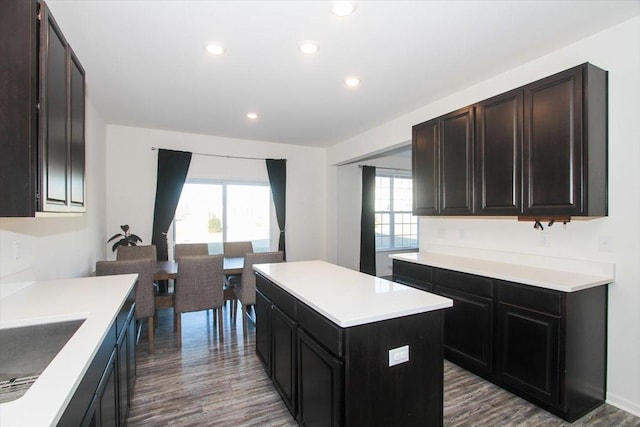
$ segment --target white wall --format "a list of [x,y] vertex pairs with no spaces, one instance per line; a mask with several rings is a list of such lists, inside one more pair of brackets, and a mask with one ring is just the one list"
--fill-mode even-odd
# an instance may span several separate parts
[[[105,159],[106,126],[99,113],[87,98],[86,123],[86,178],[87,212],[79,216],[47,218],[0,218],[0,281],[5,284],[15,280],[45,280],[89,275],[95,268],[95,261],[104,259],[105,211],[104,195],[105,191]],[[18,260],[14,259],[14,242],[19,242],[22,257]]]
[[[154,147],[211,154],[268,158],[287,158],[287,206],[286,243],[288,260],[326,259],[326,150],[299,146],[148,129],[109,125],[107,129],[107,229],[109,235],[117,233],[121,224],[129,224],[133,232],[139,235],[147,245],[151,242],[157,171],[157,151],[151,151]],[[265,161],[230,159],[194,155],[188,178],[214,178],[247,181],[268,181]],[[277,233],[271,247],[277,247]]]
[[[421,218],[420,246],[422,251],[441,244],[482,250],[493,249],[510,252],[568,257],[585,260],[595,260],[616,263],[616,282],[609,287],[609,312],[607,402],[640,416],[640,167],[640,103],[640,17],[628,21],[576,43],[421,108],[330,148],[327,154],[328,164],[334,165],[365,156],[369,153],[390,148],[411,138],[411,126],[587,61],[609,71],[609,217],[591,220],[571,222],[565,230],[561,224],[555,225],[543,234],[533,229],[531,223],[519,223],[513,219],[453,219]],[[611,252],[599,251],[599,240],[603,237],[610,238]],[[335,200],[339,203],[341,182],[337,179]]]
[[[361,216],[362,175],[359,165],[363,164],[371,166],[394,168],[411,170],[411,158],[405,157],[389,156],[335,167],[337,171],[337,207],[337,251],[336,264],[359,271],[360,255],[360,228]],[[376,274],[379,276],[391,274],[391,261],[388,257],[389,252],[378,252],[376,258]]]

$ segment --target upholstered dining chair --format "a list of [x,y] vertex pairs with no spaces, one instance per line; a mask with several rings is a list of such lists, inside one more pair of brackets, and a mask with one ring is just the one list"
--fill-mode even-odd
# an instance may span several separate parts
[[157,261],[157,253],[155,245],[142,245],[140,246],[119,246],[117,250],[116,256],[116,260],[120,261],[123,260],[146,259],[150,259],[153,261]]
[[96,262],[96,275],[100,276],[138,273],[138,279],[135,288],[135,315],[137,322],[147,318],[148,324],[148,345],[149,353],[154,353],[154,330],[155,300],[155,291],[152,279],[152,261],[148,259],[142,259],[140,260],[102,261]]
[[207,243],[185,243],[181,244],[175,244],[174,251],[174,259],[178,260],[179,257],[184,256],[209,255],[209,249]]
[[[248,253],[254,253],[252,241],[240,241],[238,242],[223,242],[223,252],[225,258],[236,258],[243,257]],[[231,274],[229,275],[225,275],[224,282],[224,291],[225,301],[232,301],[232,306],[233,310],[231,313],[233,319],[235,319],[236,313],[236,305],[235,296],[233,292],[233,288],[240,283],[241,278],[241,274]]]
[[[247,307],[255,305],[256,299],[256,281],[253,269],[253,264],[270,263],[275,263],[284,262],[283,255],[283,251],[277,252],[268,252],[248,253],[245,255],[243,269],[240,283],[233,288],[236,299],[242,304],[243,335],[246,340],[247,334]],[[234,314],[236,310],[234,307]]]
[[223,340],[223,330],[222,307],[224,302],[223,289],[223,255],[201,255],[199,256],[181,256],[178,261],[179,265],[176,290],[174,296],[174,305],[175,321],[178,347],[182,347],[182,334],[181,317],[182,313],[212,309],[217,310],[218,320],[218,331],[220,340]]

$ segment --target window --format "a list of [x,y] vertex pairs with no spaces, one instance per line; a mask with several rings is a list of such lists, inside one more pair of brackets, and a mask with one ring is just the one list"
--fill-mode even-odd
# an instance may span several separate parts
[[412,178],[408,175],[400,175],[396,173],[390,173],[383,171],[377,171],[376,175],[375,202],[375,238],[377,251],[384,251],[400,249],[410,249],[418,247],[418,230],[417,217],[412,215]]
[[270,188],[268,184],[242,183],[221,181],[193,182],[185,183],[176,211],[174,222],[174,243],[209,243],[210,253],[223,253],[222,241],[252,241],[256,252],[270,251]]

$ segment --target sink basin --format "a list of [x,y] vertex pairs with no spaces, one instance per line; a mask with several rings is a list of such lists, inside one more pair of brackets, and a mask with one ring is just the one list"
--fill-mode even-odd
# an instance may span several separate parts
[[0,404],[20,398],[36,380],[83,323],[85,319],[5,329],[0,329]]

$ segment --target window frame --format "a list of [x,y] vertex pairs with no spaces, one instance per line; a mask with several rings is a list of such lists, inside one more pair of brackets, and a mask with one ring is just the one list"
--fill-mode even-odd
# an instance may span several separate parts
[[[376,252],[386,252],[409,251],[419,249],[419,221],[417,216],[413,215],[412,210],[395,210],[394,203],[394,179],[399,178],[412,180],[412,175],[410,171],[402,171],[394,169],[390,169],[376,168],[376,178],[381,177],[390,178],[390,184],[389,203],[390,207],[389,211],[383,210],[378,210],[374,209],[374,215],[384,214],[385,215],[389,214],[389,235],[390,247],[378,248],[378,239],[375,240]],[[415,246],[400,247],[396,247],[395,242],[396,238],[395,227],[395,214],[410,214],[411,216],[416,218],[416,242]],[[376,197],[377,195],[378,187],[376,184]]]

